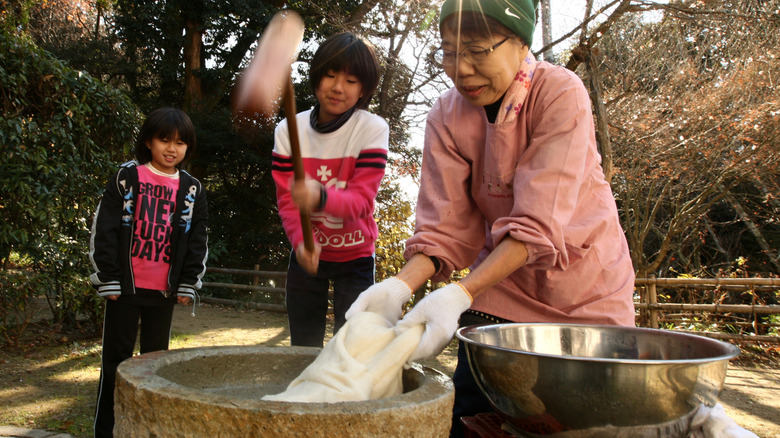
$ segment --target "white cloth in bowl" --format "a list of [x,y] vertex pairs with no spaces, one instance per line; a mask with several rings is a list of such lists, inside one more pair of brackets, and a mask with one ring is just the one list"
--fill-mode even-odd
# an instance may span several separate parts
[[372,312],[362,312],[353,316],[326,345],[314,361],[279,394],[263,396],[263,400],[295,402],[325,402],[330,403],[350,401],[361,401],[386,397],[402,394],[402,372],[405,364],[419,343],[424,329],[423,325],[413,327],[396,336],[393,326],[382,316]]
[[513,435],[531,438],[599,438],[607,437],[612,438],[652,438],[672,436],[676,437],[683,436],[687,438],[759,438],[754,434],[740,427],[730,418],[726,414],[722,405],[718,403],[711,408],[703,405],[680,418],[671,420],[665,423],[636,426],[620,427],[611,426],[597,427],[581,430],[569,430],[544,435],[513,428],[511,424],[507,423],[502,424],[501,429]]
[[701,406],[692,420],[689,438],[758,438],[757,435],[738,426],[734,420],[727,416],[723,407],[719,402],[711,408],[704,405]]

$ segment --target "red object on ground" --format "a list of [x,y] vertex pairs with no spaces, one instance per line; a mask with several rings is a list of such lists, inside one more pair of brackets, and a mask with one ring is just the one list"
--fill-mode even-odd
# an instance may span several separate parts
[[483,413],[472,416],[464,417],[460,419],[464,429],[465,438],[511,438],[514,436],[500,428],[504,421],[498,414],[492,413]]
[[544,414],[528,417],[522,420],[512,420],[512,423],[507,425],[507,431],[501,427],[507,422],[498,413],[482,413],[468,417],[461,417],[460,421],[463,425],[466,438],[510,438],[521,436],[510,432],[512,429],[519,433],[526,432],[539,435],[544,435],[557,433],[566,431],[568,429],[558,422],[555,418],[548,414]]

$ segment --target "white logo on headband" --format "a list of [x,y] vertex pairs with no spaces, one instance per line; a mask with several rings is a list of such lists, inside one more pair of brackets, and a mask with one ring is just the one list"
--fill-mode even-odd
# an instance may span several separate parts
[[505,14],[513,17],[517,19],[520,19],[520,17],[512,12],[511,12],[509,8],[506,8],[505,13]]

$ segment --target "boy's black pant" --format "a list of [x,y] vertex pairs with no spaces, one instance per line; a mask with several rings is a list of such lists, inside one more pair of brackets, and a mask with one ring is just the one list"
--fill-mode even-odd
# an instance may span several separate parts
[[313,276],[304,271],[297,262],[294,251],[291,255],[286,284],[286,303],[292,346],[323,347],[328,306],[328,293],[330,281],[333,280],[334,298],[333,304],[335,320],[334,333],[344,325],[346,312],[357,298],[359,294],[374,284],[374,256],[364,257],[345,262],[336,262],[320,261],[317,274]]
[[134,349],[140,321],[140,349],[141,353],[168,349],[172,317],[175,300],[164,298],[159,291],[138,289],[136,296],[120,296],[116,301],[107,299],[104,318],[101,368],[94,427],[96,437],[113,437],[114,415],[114,392],[116,369],[122,361],[131,357]]

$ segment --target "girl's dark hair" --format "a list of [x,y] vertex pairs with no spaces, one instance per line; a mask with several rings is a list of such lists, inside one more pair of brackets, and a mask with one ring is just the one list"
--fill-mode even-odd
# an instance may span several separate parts
[[[477,12],[469,11],[461,12],[460,35],[478,39],[488,39],[496,35],[500,35],[504,37],[515,37],[520,38],[524,45],[529,45],[514,32],[497,20],[489,16]],[[457,34],[458,30],[457,14],[451,14],[440,28],[440,36],[443,36],[444,29],[450,29]]]
[[323,76],[329,71],[342,72],[357,76],[361,84],[363,96],[358,100],[356,107],[366,109],[378,85],[379,79],[379,67],[376,55],[372,45],[351,32],[343,32],[331,36],[322,43],[315,53],[311,63],[309,81],[313,91],[317,89]]
[[149,113],[141,128],[135,143],[135,156],[137,161],[142,164],[150,162],[152,158],[150,150],[145,143],[155,138],[161,139],[168,138],[178,133],[179,137],[187,146],[184,160],[180,163],[179,167],[186,163],[195,149],[196,145],[196,136],[194,126],[191,120],[187,114],[180,110],[172,108],[158,108]]

